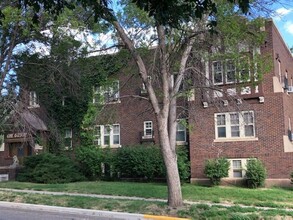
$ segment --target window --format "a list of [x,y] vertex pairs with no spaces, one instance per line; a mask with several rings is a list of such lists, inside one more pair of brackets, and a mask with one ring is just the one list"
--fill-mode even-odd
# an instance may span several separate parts
[[239,82],[248,81],[250,80],[249,62],[250,61],[245,58],[241,58],[239,62],[236,63],[234,60],[228,59],[230,60],[220,61],[214,61],[212,64],[213,83],[216,85],[219,85],[227,83],[228,84],[234,83],[238,80]]
[[29,106],[32,107],[39,107],[39,100],[37,95],[35,91],[30,91],[29,94]]
[[177,121],[176,136],[176,141],[179,142],[184,142],[185,144],[186,140],[186,120],[182,119],[180,119]]
[[241,112],[221,113],[215,114],[215,127],[216,139],[227,138],[240,138],[255,137],[255,129],[254,112],[252,111],[249,111],[245,112]]
[[243,178],[245,177],[245,173],[247,161],[249,159],[245,158],[238,158],[240,159],[234,158],[236,159],[232,158],[234,159],[229,159],[230,163],[229,176],[229,178]]
[[229,83],[234,83],[236,80],[236,68],[234,63],[235,62],[231,60],[227,60],[226,63],[226,82]]
[[64,140],[64,144],[66,149],[72,148],[72,129],[66,129],[65,132],[65,136],[64,134],[65,139]]
[[250,64],[248,59],[243,57],[243,58],[240,59],[239,66],[239,71],[240,69],[239,74],[240,74],[239,77],[239,81],[242,82],[246,82],[250,81],[250,72],[249,68]]
[[0,151],[4,151],[5,144],[4,141],[4,134],[0,134]]
[[72,130],[70,129],[66,129],[65,132],[65,138],[72,138]]
[[94,144],[102,146],[119,146],[120,144],[120,125],[118,124],[115,124],[111,125],[99,125],[95,127],[94,132]]
[[144,124],[144,136],[148,137],[152,137],[153,133],[153,126],[152,121],[145,121]]
[[223,82],[223,66],[221,61],[217,61],[213,62],[213,78],[214,84],[222,84]]
[[232,160],[232,164],[233,176],[235,178],[241,178],[242,176],[242,165],[241,160]]
[[118,102],[120,97],[119,88],[119,81],[114,81],[109,85],[97,86],[94,88],[94,92],[93,103],[101,103],[101,104],[113,102]]
[[94,144],[97,145],[101,145],[101,126],[95,126],[94,131]]

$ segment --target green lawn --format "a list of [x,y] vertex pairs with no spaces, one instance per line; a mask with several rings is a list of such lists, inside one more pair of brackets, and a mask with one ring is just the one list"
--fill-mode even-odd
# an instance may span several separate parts
[[[183,196],[185,200],[194,201],[207,201],[217,203],[226,203],[246,205],[263,206],[272,207],[293,208],[293,189],[274,188],[256,189],[251,189],[235,187],[206,187],[189,184],[184,184],[182,187]],[[98,181],[96,182],[83,182],[64,184],[38,184],[14,182],[0,182],[0,188],[28,189],[64,192],[87,193],[95,194],[118,195],[131,196],[135,196],[147,198],[160,198],[167,199],[167,189],[165,184],[161,183],[145,183],[123,182],[112,182]]]
[[[245,220],[264,219],[293,219],[293,211],[281,209],[282,208],[293,208],[293,194],[292,189],[273,188],[267,189],[250,189],[235,187],[206,187],[189,184],[183,184],[182,189],[184,199],[189,201],[202,202],[201,204],[193,205],[186,204],[179,209],[172,209],[163,202],[137,201],[127,200],[101,199],[77,196],[59,196],[34,194],[0,191],[0,201],[22,202],[26,203],[50,205],[114,211],[131,212],[146,214],[164,215],[184,217],[194,219],[241,219]],[[161,183],[145,183],[123,182],[112,182],[98,181],[96,182],[83,182],[64,184],[40,184],[13,182],[0,182],[0,188],[29,189],[41,191],[44,190],[49,191],[66,192],[99,194],[133,196],[149,198],[158,198],[167,199],[167,188],[165,184]],[[228,207],[224,207],[220,205],[222,204],[209,206],[205,202],[233,204],[236,206]],[[272,207],[270,210],[261,210],[256,208],[262,206]],[[238,205],[249,205],[254,206],[246,208],[241,207]]]

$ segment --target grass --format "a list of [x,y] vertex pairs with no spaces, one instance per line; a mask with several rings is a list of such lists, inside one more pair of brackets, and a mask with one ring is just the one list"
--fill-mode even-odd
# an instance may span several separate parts
[[[282,219],[284,216],[293,217],[293,212],[287,211],[279,208],[293,208],[293,196],[292,189],[275,188],[257,189],[251,189],[236,187],[206,187],[189,184],[184,184],[182,187],[183,196],[185,200],[219,203],[234,204],[235,206],[229,207],[225,207],[218,205],[209,206],[204,204],[198,205],[185,205],[181,210],[172,210],[164,203],[156,202],[138,201],[102,199],[74,196],[75,197],[65,196],[60,196],[38,195],[18,193],[0,192],[0,200],[5,201],[17,201],[29,203],[85,208],[116,211],[122,211],[149,214],[170,215],[174,216],[189,217],[196,219],[272,219],[277,216]],[[167,188],[165,184],[161,183],[145,183],[123,182],[110,182],[98,181],[96,182],[83,182],[63,184],[42,184],[11,182],[0,182],[0,188],[29,189],[33,190],[82,193],[131,196],[135,196],[147,198],[158,198],[167,199]],[[264,211],[256,208],[244,208],[239,206],[246,205],[258,207],[270,207],[273,209]]]

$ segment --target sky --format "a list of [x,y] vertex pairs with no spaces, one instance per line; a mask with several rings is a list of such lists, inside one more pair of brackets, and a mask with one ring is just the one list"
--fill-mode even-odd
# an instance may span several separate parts
[[291,0],[287,0],[287,3],[281,4],[275,4],[274,7],[275,15],[273,16],[273,20],[278,29],[282,36],[285,42],[289,48],[293,47],[293,1]]

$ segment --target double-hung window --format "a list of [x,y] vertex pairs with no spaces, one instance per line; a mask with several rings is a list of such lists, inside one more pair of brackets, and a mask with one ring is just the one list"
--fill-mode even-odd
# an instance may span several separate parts
[[226,75],[225,73],[226,77],[226,83],[234,83],[236,80],[236,71],[235,62],[232,60],[227,60],[226,63],[225,68],[226,66]]
[[120,98],[119,85],[119,81],[115,81],[108,85],[98,86],[94,87],[94,92],[93,103],[98,103],[102,104],[107,103],[118,102]]
[[230,165],[229,174],[229,178],[244,178],[246,173],[245,171],[246,171],[247,158],[232,158],[234,159],[229,159]]
[[237,112],[219,113],[215,114],[215,127],[216,139],[223,139],[228,138],[226,139],[241,138],[250,138],[255,137],[255,125],[254,112],[252,111],[244,111],[242,112]]
[[94,135],[94,144],[101,146],[111,146],[116,147],[120,146],[120,125],[118,124],[115,124],[111,125],[99,125],[95,127],[93,137]]
[[218,85],[229,84],[237,82],[245,82],[250,81],[249,60],[246,58],[242,58],[237,62],[234,60],[229,59],[222,61],[213,61],[212,64],[212,69],[213,81],[214,85]]
[[213,81],[215,85],[217,84],[221,84],[225,83],[223,81],[224,70],[222,61],[214,61],[213,64]]
[[153,135],[153,125],[152,121],[145,121],[144,124],[144,136],[147,137],[152,137]]
[[65,136],[64,134],[65,141],[65,145],[66,149],[72,148],[72,129],[65,129]]
[[179,143],[177,142],[181,143],[185,143],[186,141],[186,123],[184,122],[187,122],[183,119],[179,119],[178,121],[177,119],[176,135],[176,142]]
[[39,100],[36,92],[34,91],[30,91],[29,94],[29,107],[39,107]]

